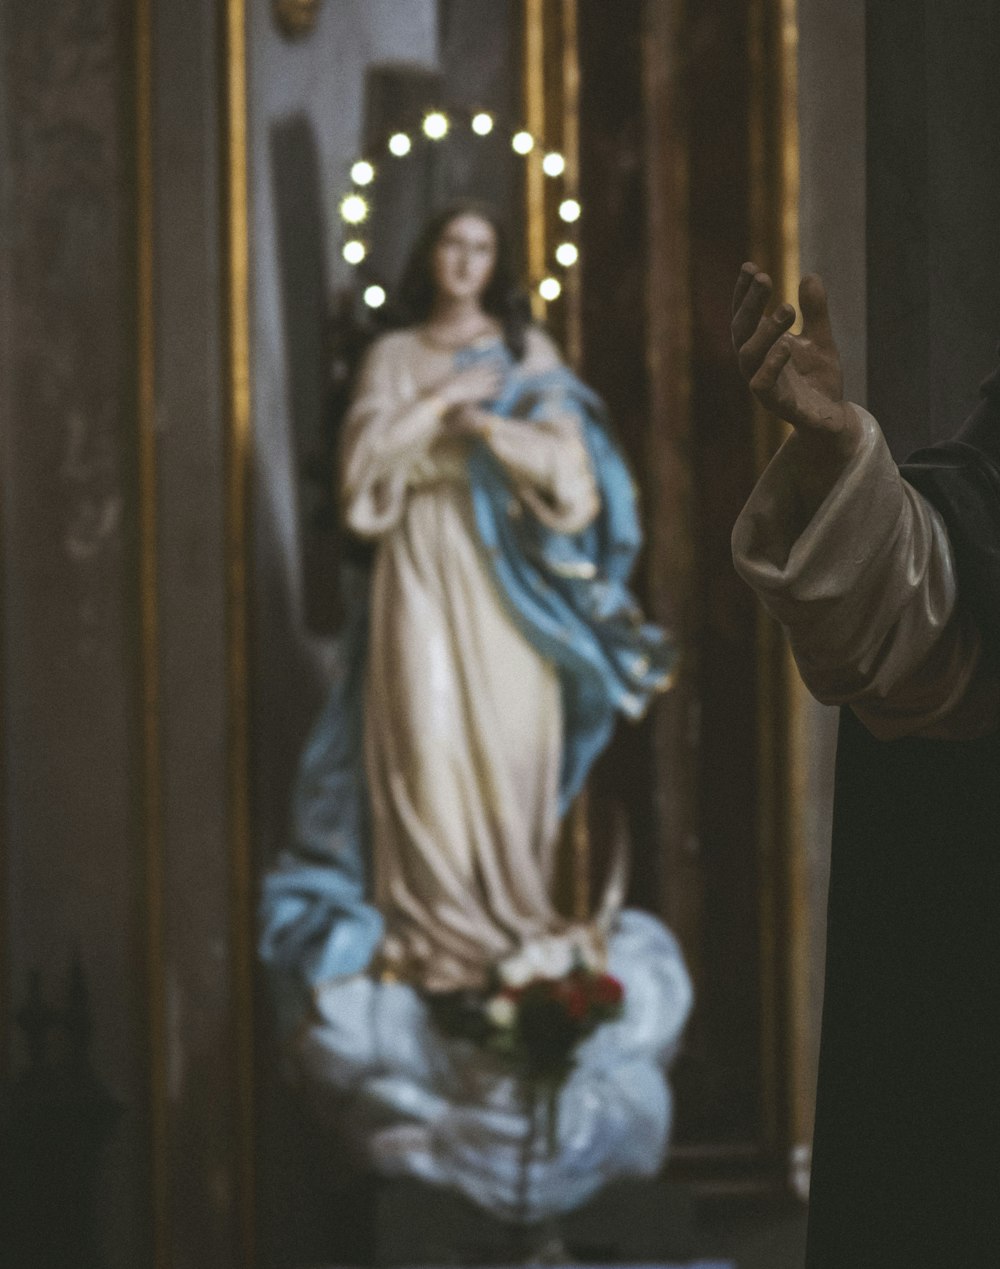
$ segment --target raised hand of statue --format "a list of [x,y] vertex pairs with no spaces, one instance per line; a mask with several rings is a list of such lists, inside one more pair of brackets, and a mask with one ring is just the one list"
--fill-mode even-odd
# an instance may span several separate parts
[[790,333],[796,317],[794,306],[783,302],[770,313],[766,311],[774,290],[770,277],[750,261],[741,268],[733,298],[732,337],[742,375],[761,404],[795,427],[807,450],[813,454],[815,460],[842,463],[854,452],[862,430],[858,414],[843,400],[843,382],[840,359],[831,328],[824,284],[816,274],[803,278],[798,291],[803,320],[802,334]]

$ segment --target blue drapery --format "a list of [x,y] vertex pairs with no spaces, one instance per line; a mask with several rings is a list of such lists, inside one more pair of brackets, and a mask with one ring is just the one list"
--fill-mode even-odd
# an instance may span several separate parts
[[[501,343],[457,353],[456,370],[482,358],[504,360],[503,390],[490,409],[499,415],[531,421],[569,412],[577,417],[596,477],[601,505],[595,521],[579,534],[567,535],[546,528],[520,501],[505,470],[483,442],[469,452],[468,472],[476,530],[501,601],[525,637],[558,670],[564,714],[564,748],[560,786],[561,809],[565,811],[583,784],[591,765],[610,739],[616,713],[638,718],[654,692],[667,685],[676,654],[666,632],[644,621],[626,585],[642,541],[634,483],[608,430],[602,403],[577,377],[563,367],[541,374],[524,374]],[[383,937],[383,919],[367,898],[368,815],[362,758],[362,696],[368,620],[368,578],[354,570],[344,576],[349,616],[337,648],[337,669],[326,703],[303,752],[293,797],[291,846],[262,881],[260,954],[271,975],[284,1022],[295,1023],[315,983],[364,971]]]

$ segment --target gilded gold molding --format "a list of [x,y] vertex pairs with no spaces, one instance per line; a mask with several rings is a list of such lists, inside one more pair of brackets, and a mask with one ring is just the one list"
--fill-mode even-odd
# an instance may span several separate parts
[[[524,123],[531,135],[537,138],[546,136],[545,43],[544,0],[524,0],[523,27],[524,34],[523,69]],[[545,180],[541,165],[541,157],[537,149],[527,157],[525,164],[526,231],[527,272],[530,279],[542,278],[546,271],[546,225]],[[533,288],[530,301],[536,318],[544,318],[545,308],[544,302]]]
[[[523,90],[525,126],[532,136],[548,145],[558,144],[566,162],[563,178],[563,196],[576,198],[579,192],[579,71],[577,25],[577,0],[523,0]],[[543,148],[537,145],[525,164],[526,238],[528,277],[541,279],[549,270],[549,236],[554,217],[542,164]],[[588,822],[588,800],[585,792],[569,812],[562,839],[563,849],[569,852],[568,893],[563,904],[576,920],[585,920],[590,914],[591,843]],[[564,285],[565,342],[568,361],[580,369],[582,316],[579,268],[567,272]],[[531,298],[534,316],[540,320],[546,317],[546,304],[533,288]]]
[[273,10],[275,21],[284,34],[292,38],[298,38],[308,35],[315,26],[318,17],[321,0],[273,0]]
[[171,1262],[170,1247],[171,1198],[169,1169],[170,1133],[166,1057],[167,1051],[164,949],[165,929],[163,810],[160,733],[160,703],[157,490],[155,301],[154,286],[153,49],[152,0],[138,0],[136,15],[136,200],[138,449],[139,523],[139,606],[142,758],[141,793],[145,855],[145,903],[150,1100],[153,1263],[156,1269],[167,1269]]
[[255,1101],[253,985],[254,965],[254,905],[249,798],[249,724],[248,587],[249,558],[248,503],[251,434],[248,118],[246,50],[246,0],[226,0],[224,36],[224,93],[225,191],[224,220],[226,284],[225,298],[227,386],[226,457],[226,532],[229,791],[231,882],[231,953],[234,1011],[234,1082],[237,1116],[238,1217],[242,1267],[252,1269],[256,1256],[255,1199]]
[[[776,1147],[793,1142],[804,1150],[812,1134],[813,1092],[809,1075],[808,1005],[809,999],[809,919],[802,834],[805,787],[806,718],[804,692],[782,631],[758,610],[758,655],[760,807],[758,837],[762,876],[780,878],[777,886],[764,886],[761,920],[763,983],[762,1071],[768,1135]],[[754,0],[750,7],[751,115],[751,208],[754,234],[753,255],[772,271],[778,293],[794,298],[799,280],[799,156],[797,82],[798,29],[796,0]],[[762,470],[787,431],[780,421],[757,410],[754,442],[758,470]]]
[[[808,717],[806,693],[786,640],[783,648],[788,717],[785,761],[788,784],[786,800],[786,891],[788,911],[788,941],[785,951],[789,1060],[789,1132],[800,1159],[808,1158],[815,1107],[809,1032],[810,1002],[810,910],[804,833],[807,780]],[[800,154],[798,120],[798,50],[799,32],[796,0],[779,0],[781,97],[780,142],[782,245],[781,271],[785,294],[795,295],[801,275],[800,248]],[[801,1179],[802,1168],[793,1158],[790,1170],[792,1186],[807,1191],[809,1181]]]
[[[552,252],[563,227],[555,212],[560,199],[579,197],[579,109],[578,0],[524,0],[522,15],[523,37],[523,107],[525,127],[541,143],[528,155],[525,163],[526,263],[529,277],[534,281],[547,275],[552,268]],[[582,329],[580,270],[574,267],[563,275],[563,293],[557,309],[549,312],[544,301],[534,290],[530,296],[534,315],[540,320],[548,316],[558,337],[564,342],[569,363],[579,369]],[[560,191],[545,176],[542,167],[544,147],[558,148],[566,161]]]
[[[580,146],[579,141],[580,79],[578,29],[578,0],[562,0],[562,151],[566,160],[564,187],[567,196],[578,200],[580,195]],[[567,358],[576,369],[580,368],[582,356],[582,276],[580,268],[574,268],[566,275],[566,346]]]

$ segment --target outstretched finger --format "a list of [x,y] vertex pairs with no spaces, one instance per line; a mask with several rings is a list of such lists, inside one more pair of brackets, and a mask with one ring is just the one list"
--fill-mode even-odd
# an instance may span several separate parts
[[755,331],[738,351],[739,366],[744,378],[749,382],[759,370],[772,347],[789,329],[795,321],[795,310],[790,304],[782,304],[772,314],[762,317]]
[[735,287],[732,304],[732,315],[735,316],[756,274],[762,271],[755,263],[748,261],[742,265]]
[[803,337],[817,343],[830,343],[833,339],[828,307],[827,296],[823,281],[818,274],[809,274],[802,278],[799,288],[799,300],[803,318]]
[[751,390],[768,404],[767,398],[773,393],[780,375],[792,353],[791,339],[787,337],[781,339],[773,345],[749,383]]
[[731,329],[734,348],[738,352],[751,337],[756,330],[770,300],[773,289],[771,279],[766,273],[759,271],[752,276],[733,318]]

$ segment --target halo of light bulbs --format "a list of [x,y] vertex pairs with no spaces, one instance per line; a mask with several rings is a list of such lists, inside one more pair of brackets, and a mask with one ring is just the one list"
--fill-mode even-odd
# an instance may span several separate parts
[[[351,189],[340,199],[339,214],[345,228],[345,238],[341,250],[344,261],[353,268],[363,265],[369,254],[369,245],[359,231],[369,218],[371,211],[369,188],[376,184],[380,171],[380,158],[387,154],[393,159],[403,159],[412,153],[417,143],[440,144],[464,122],[476,137],[489,137],[498,128],[498,121],[490,111],[478,110],[465,117],[439,108],[425,114],[418,127],[407,131],[396,131],[387,138],[381,155],[373,153],[357,158],[350,166]],[[520,157],[538,162],[545,177],[555,181],[565,176],[568,162],[561,152],[547,149],[529,130],[519,129],[509,135],[510,148]],[[548,273],[533,284],[534,291],[547,304],[557,301],[565,288],[554,265],[564,272],[577,265],[581,256],[577,244],[564,236],[555,248]],[[577,198],[567,195],[558,203],[558,216],[567,234],[582,217],[582,206]],[[373,281],[363,291],[363,302],[371,309],[383,308],[388,298],[384,287]]]

